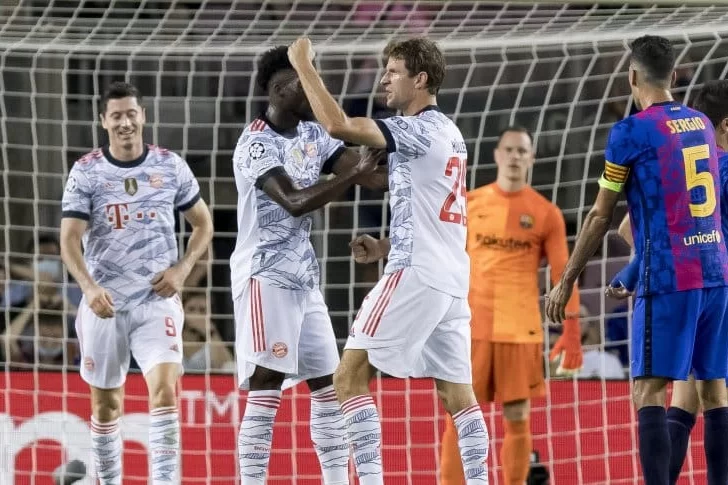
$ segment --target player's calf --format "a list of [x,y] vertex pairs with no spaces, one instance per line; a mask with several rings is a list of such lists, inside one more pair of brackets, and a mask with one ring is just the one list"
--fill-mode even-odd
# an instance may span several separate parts
[[704,444],[708,475],[708,485],[715,485],[728,483],[728,446],[724,438],[728,432],[728,392],[724,379],[710,379],[712,380],[697,381],[697,389],[703,407],[704,427]]
[[351,446],[357,473],[361,485],[383,485],[383,472],[381,454],[381,425],[377,409],[370,394],[368,385],[374,371],[370,364],[365,350],[346,349],[343,354],[341,361],[334,375],[334,385],[341,408],[346,421],[348,440]]
[[487,460],[489,448],[489,437],[482,412],[477,402],[471,385],[453,383],[437,379],[436,384],[438,394],[446,410],[451,414],[457,431],[459,448],[467,485],[488,484]]
[[281,397],[281,387],[285,377],[283,373],[257,366],[250,378],[249,383],[250,391],[248,392],[244,414],[240,426],[238,438],[238,454],[241,478],[241,485],[261,485],[265,483],[268,472],[273,435],[273,426],[280,403]]
[[120,485],[122,481],[122,456],[123,444],[120,433],[119,422],[121,411],[122,392],[120,388],[110,389],[91,388],[92,415],[91,422],[92,451],[96,473],[101,485]]
[[150,370],[145,377],[148,386],[150,411],[149,434],[149,443],[151,459],[152,485],[180,484],[179,470],[180,448],[180,425],[176,394],[176,385],[179,374],[179,363],[159,363]]
[[503,467],[504,483],[508,485],[513,484],[522,485],[529,475],[532,444],[529,419],[530,413],[530,399],[520,399],[519,400],[503,403],[504,425],[505,430],[503,444],[501,451],[501,462]]
[[639,453],[646,485],[667,485],[669,481],[669,464],[671,453],[671,444],[668,430],[665,406],[667,380],[663,378],[648,377],[636,378],[633,385],[633,400],[638,412]]
[[690,434],[695,423],[700,404],[695,380],[691,375],[688,381],[674,381],[670,406],[667,411],[667,422],[671,445],[669,478],[671,484],[676,483],[683,465],[688,450]]
[[346,423],[334,390],[332,375],[307,380],[311,395],[310,422],[310,433],[313,444],[322,469],[323,481],[325,485],[348,485],[348,472],[349,450]]

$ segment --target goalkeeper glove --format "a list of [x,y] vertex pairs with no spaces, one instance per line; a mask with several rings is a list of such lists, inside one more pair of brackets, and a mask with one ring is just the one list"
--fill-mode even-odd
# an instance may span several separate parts
[[581,344],[581,330],[580,323],[578,318],[571,317],[566,319],[563,323],[563,331],[550,353],[549,357],[551,362],[558,362],[558,366],[556,372],[556,376],[572,376],[576,374],[581,370],[583,363],[583,356]]

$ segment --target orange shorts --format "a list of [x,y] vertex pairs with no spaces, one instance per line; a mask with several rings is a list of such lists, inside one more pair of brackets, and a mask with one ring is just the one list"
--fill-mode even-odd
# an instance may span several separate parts
[[479,403],[494,401],[504,403],[545,396],[543,344],[537,343],[511,343],[493,342],[489,340],[472,340],[473,388]]

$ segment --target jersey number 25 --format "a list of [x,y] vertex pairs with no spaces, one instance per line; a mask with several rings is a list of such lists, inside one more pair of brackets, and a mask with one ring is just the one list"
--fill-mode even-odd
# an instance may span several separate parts
[[687,191],[700,187],[704,188],[705,192],[705,202],[694,204],[689,204],[689,208],[691,216],[696,217],[707,217],[713,214],[716,207],[716,196],[713,175],[709,172],[697,172],[697,161],[710,158],[709,147],[706,143],[698,146],[683,148],[682,152],[684,160],[686,183]]
[[[445,176],[454,178],[452,191],[447,196],[440,210],[440,220],[447,222],[458,224],[467,225],[466,208],[465,197],[466,199],[466,185],[465,181],[467,160],[456,157],[450,157],[447,163],[445,171]],[[452,210],[453,206],[457,201],[460,209],[457,212]],[[457,200],[460,195],[461,201]]]

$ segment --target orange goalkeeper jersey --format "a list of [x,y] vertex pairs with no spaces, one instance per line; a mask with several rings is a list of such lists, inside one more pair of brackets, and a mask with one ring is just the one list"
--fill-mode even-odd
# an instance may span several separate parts
[[[565,223],[561,211],[531,187],[526,187],[518,192],[507,193],[493,183],[469,192],[467,197],[468,229],[467,247],[471,260],[471,276],[469,298],[474,317],[472,321],[472,338],[512,343],[528,343],[543,342],[542,319],[539,304],[538,271],[544,255],[551,268],[551,280],[556,283],[563,273],[568,257]],[[578,316],[579,296],[576,288],[566,308],[567,316]]]

